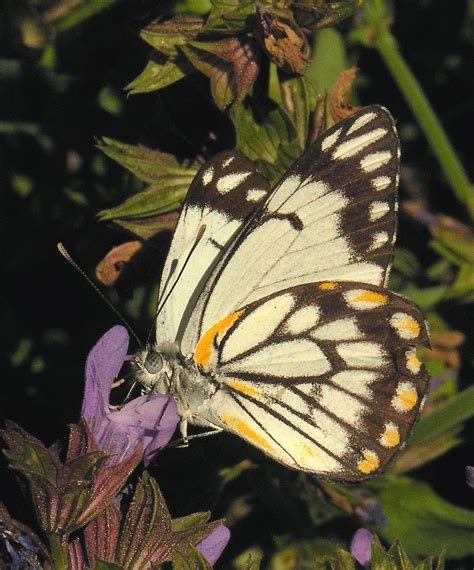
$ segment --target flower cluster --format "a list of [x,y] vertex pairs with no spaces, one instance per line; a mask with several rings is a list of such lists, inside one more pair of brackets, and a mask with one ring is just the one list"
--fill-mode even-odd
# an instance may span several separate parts
[[231,535],[221,521],[209,522],[210,512],[200,512],[173,520],[156,481],[145,471],[135,484],[133,496],[122,494],[122,489],[132,473],[142,460],[146,464],[168,443],[176,428],[179,419],[174,401],[162,395],[143,395],[118,408],[110,407],[109,398],[113,382],[127,357],[128,335],[123,327],[115,326],[102,337],[89,354],[86,366],[86,383],[81,420],[71,427],[65,460],[56,449],[48,449],[38,440],[9,421],[2,435],[9,448],[6,453],[10,466],[22,475],[28,484],[39,528],[49,541],[45,546],[35,533],[2,511],[2,522],[9,538],[7,552],[13,564],[32,559],[31,567],[39,567],[39,559],[55,568],[79,569],[96,566],[99,561],[113,563],[115,568],[150,568],[164,561],[185,562],[191,567],[209,567],[217,560]]

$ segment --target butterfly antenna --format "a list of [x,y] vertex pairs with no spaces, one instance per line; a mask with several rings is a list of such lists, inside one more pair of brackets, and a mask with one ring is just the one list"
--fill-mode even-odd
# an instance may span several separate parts
[[134,331],[127,321],[106,297],[102,292],[93,282],[89,277],[79,266],[73,259],[67,251],[61,242],[56,245],[61,255],[71,264],[73,268],[77,270],[81,275],[95,291],[99,296],[115,314],[125,326],[137,342],[140,347],[144,347]]
[[206,225],[202,225],[199,229],[194,243],[185,260],[183,265],[178,274],[170,290],[159,307],[156,314],[155,319],[156,319],[162,310],[173,291],[179,280],[188,262],[204,234],[206,229]]

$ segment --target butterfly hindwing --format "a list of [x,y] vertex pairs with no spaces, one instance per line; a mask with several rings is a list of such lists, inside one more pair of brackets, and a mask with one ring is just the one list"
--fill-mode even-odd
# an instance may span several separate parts
[[416,419],[427,385],[427,374],[416,355],[416,348],[428,344],[428,335],[422,314],[412,303],[382,288],[353,282],[320,282],[298,286],[275,293],[236,311],[211,327],[198,342],[193,358],[204,374],[211,372],[220,388],[210,400],[210,411],[224,429],[237,434],[279,461],[294,468],[341,480],[359,480],[375,473],[385,466],[406,439]]
[[374,106],[365,108],[331,128],[312,144],[282,179],[256,214],[234,240],[215,268],[199,300],[184,337],[184,352],[191,351],[201,334],[224,315],[232,313],[236,308],[283,289],[318,280],[348,280],[381,286],[386,284],[396,232],[397,191],[399,168],[399,142],[391,115],[383,107]]
[[[257,172],[252,162],[238,151],[226,151],[218,154],[201,167],[194,178],[186,197],[163,272],[160,288],[158,306],[159,314],[152,335],[161,341],[175,342],[179,334],[179,327],[187,308],[191,310],[198,294],[215,263],[232,238],[256,208],[268,195],[270,188],[264,177]],[[160,308],[166,298],[162,311]]]

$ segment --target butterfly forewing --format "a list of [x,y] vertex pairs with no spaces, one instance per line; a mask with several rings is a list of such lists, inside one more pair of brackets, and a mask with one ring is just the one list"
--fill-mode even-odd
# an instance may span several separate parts
[[194,356],[196,363],[204,373],[211,370],[221,388],[210,400],[210,411],[224,428],[237,434],[287,466],[342,480],[359,480],[375,473],[385,466],[406,439],[418,413],[427,385],[427,374],[416,355],[416,348],[428,345],[428,337],[422,313],[410,302],[379,287],[347,282],[321,282],[298,286],[273,294],[236,311],[212,327],[197,345]]
[[217,155],[200,168],[194,179],[188,192],[174,235],[169,254],[164,268],[160,287],[156,328],[152,336],[161,342],[175,342],[179,335],[179,328],[187,309],[192,310],[197,296],[215,263],[232,238],[255,209],[268,195],[270,188],[264,177],[257,172],[253,164],[238,151],[226,151]]
[[239,234],[215,268],[199,300],[184,338],[183,349],[189,352],[205,330],[225,315],[232,313],[235,309],[277,291],[297,285],[322,280],[348,280],[381,286],[385,284],[388,276],[396,230],[396,217],[399,158],[399,144],[392,117],[384,108],[374,106],[365,108],[330,129],[308,149],[283,178],[251,221]]

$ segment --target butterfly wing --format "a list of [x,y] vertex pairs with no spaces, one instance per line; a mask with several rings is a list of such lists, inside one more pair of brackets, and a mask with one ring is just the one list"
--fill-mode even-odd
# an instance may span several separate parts
[[255,209],[268,195],[270,188],[267,181],[256,170],[250,160],[237,151],[227,151],[218,154],[199,169],[191,185],[181,212],[163,272],[160,286],[157,318],[150,338],[165,342],[175,342],[179,335],[180,325],[188,308],[192,308],[210,272],[232,238]]
[[331,128],[308,149],[283,178],[257,213],[238,235],[214,269],[199,300],[186,331],[182,347],[184,354],[191,353],[201,335],[225,315],[231,314],[235,309],[277,291],[297,285],[322,280],[347,280],[382,286],[387,282],[396,231],[397,190],[399,171],[399,144],[392,116],[380,106],[365,108]]
[[297,286],[270,295],[236,311],[209,329],[198,342],[193,359],[204,375],[211,371],[219,388],[209,401],[209,419],[226,430],[235,433],[285,465],[338,480],[359,480],[374,473],[387,464],[406,439],[416,419],[427,385],[427,374],[416,355],[416,347],[428,345],[428,335],[422,314],[412,303],[382,288],[350,282],[321,282]]

